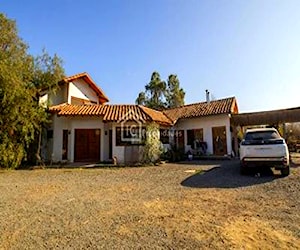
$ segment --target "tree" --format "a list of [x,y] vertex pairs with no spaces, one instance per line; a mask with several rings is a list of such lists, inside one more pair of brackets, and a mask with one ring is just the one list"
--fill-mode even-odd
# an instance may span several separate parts
[[145,92],[140,92],[137,99],[136,98],[136,103],[140,105],[144,105],[150,108],[160,110],[166,107],[165,100],[166,84],[165,82],[161,80],[160,75],[158,72],[153,72],[151,78],[150,82],[145,86]]
[[147,106],[147,98],[145,92],[140,92],[136,100],[136,103],[139,105],[143,105]]
[[184,101],[185,93],[183,89],[181,88],[180,87],[180,83],[178,78],[177,75],[170,74],[168,78],[167,87],[166,97],[168,108],[173,108],[178,107],[184,105]]
[[18,35],[15,21],[8,19],[4,14],[0,13],[0,166],[10,168],[17,168],[26,156],[26,151],[35,139],[40,133],[42,125],[48,121],[46,110],[40,106],[38,102],[40,93],[45,89],[54,90],[57,83],[63,76],[64,71],[61,65],[61,61],[55,54],[52,58],[44,50],[41,56],[34,57],[27,52],[28,47]]
[[183,89],[180,86],[179,80],[176,75],[169,75],[167,84],[163,81],[162,81],[158,72],[153,72],[151,78],[150,82],[145,86],[145,92],[140,92],[136,100],[136,104],[143,105],[155,109],[160,110],[168,108],[174,108],[179,106],[184,105],[184,101],[185,93]]

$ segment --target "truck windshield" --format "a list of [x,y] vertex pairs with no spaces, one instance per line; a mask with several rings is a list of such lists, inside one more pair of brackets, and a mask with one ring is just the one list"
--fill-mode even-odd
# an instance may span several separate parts
[[266,140],[279,139],[281,138],[279,134],[275,131],[257,131],[253,132],[250,132],[246,133],[245,138],[245,140]]

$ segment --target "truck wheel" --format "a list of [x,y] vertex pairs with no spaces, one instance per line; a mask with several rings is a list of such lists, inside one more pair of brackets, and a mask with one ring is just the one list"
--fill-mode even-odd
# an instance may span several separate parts
[[288,176],[290,173],[290,167],[289,166],[285,167],[287,168],[281,169],[281,175],[284,176]]

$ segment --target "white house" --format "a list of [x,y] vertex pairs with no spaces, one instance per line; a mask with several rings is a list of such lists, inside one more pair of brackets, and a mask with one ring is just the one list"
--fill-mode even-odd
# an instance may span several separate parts
[[185,152],[190,151],[195,154],[201,154],[218,155],[222,156],[227,155],[232,155],[233,147],[233,136],[230,122],[231,114],[238,113],[238,106],[235,97],[228,98],[210,101],[207,95],[207,100],[203,102],[186,105],[173,109],[165,110],[164,113],[169,119],[171,119],[174,125],[175,131],[181,131],[179,140],[177,137],[177,144],[184,149]]
[[225,99],[188,105],[173,109],[163,111],[158,111],[139,105],[107,105],[108,99],[102,90],[98,87],[87,73],[82,73],[63,79],[59,84],[60,88],[56,93],[51,95],[45,94],[40,101],[50,103],[49,111],[52,116],[52,122],[47,132],[47,141],[43,148],[43,156],[45,160],[50,160],[57,162],[65,160],[71,162],[79,161],[92,162],[106,161],[116,157],[119,162],[132,162],[140,160],[146,125],[152,122],[159,124],[161,131],[161,139],[164,144],[168,144],[172,141],[186,152],[190,150],[196,154],[205,143],[207,147],[206,154],[226,155],[232,153],[232,137],[230,129],[230,114],[238,112],[236,101],[234,97]]

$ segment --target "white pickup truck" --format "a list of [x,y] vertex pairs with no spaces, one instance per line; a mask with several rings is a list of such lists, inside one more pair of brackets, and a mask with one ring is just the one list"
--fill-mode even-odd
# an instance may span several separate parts
[[288,148],[284,139],[283,139],[275,128],[260,128],[258,129],[251,129],[247,130],[242,141],[240,145],[240,166],[241,174],[245,174],[248,168],[258,166],[274,167],[276,169],[280,170],[282,175],[285,176],[289,175],[290,171],[289,162],[289,153]]

